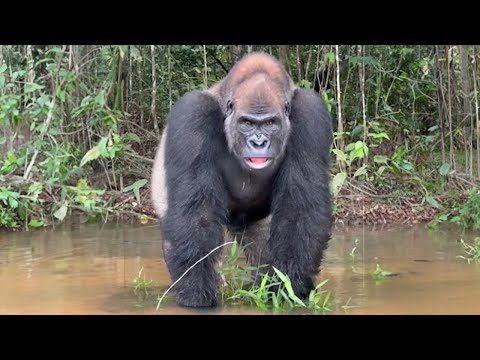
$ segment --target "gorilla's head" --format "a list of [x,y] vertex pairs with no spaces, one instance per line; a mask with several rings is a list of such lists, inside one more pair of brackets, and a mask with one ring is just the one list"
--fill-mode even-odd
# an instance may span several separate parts
[[288,140],[290,128],[290,106],[294,88],[293,82],[280,64],[273,58],[265,54],[256,54],[245,57],[233,68],[224,82],[220,104],[225,112],[225,131],[230,151],[240,160],[242,166],[247,169],[257,171],[274,168],[282,159],[285,147]]

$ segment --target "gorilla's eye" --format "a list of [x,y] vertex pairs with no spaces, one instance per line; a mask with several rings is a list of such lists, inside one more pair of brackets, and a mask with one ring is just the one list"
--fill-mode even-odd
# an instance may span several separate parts
[[270,126],[274,125],[274,121],[272,120],[270,120],[266,122],[265,125]]
[[243,123],[245,126],[251,126],[252,124],[252,122],[248,120],[244,120]]

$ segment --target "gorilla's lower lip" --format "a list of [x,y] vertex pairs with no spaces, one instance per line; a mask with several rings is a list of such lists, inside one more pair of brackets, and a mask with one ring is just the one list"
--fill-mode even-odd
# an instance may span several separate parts
[[269,165],[272,159],[271,158],[263,157],[248,157],[250,158],[245,158],[245,160],[249,167],[253,168],[254,169],[260,169],[264,168]]

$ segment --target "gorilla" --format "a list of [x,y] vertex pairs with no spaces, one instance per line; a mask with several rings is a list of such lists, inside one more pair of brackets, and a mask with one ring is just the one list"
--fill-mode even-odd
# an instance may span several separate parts
[[[235,234],[245,248],[247,260],[251,263],[274,266],[290,277],[296,296],[305,297],[313,287],[331,234],[332,216],[330,186],[330,148],[333,138],[331,118],[321,97],[312,90],[297,88],[281,64],[272,56],[262,53],[251,53],[242,58],[223,79],[204,92],[194,91],[183,96],[171,109],[156,155],[151,179],[152,199],[156,213],[159,218],[165,258],[172,281],[178,280],[193,264],[224,242],[226,233]],[[221,255],[216,250],[190,270],[175,286],[176,304],[188,307],[211,307],[217,305],[218,274],[215,267]]]

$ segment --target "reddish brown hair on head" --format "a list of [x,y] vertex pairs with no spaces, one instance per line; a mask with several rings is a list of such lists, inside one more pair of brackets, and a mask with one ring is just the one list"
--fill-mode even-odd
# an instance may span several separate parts
[[263,53],[254,53],[247,55],[238,62],[232,69],[226,79],[226,86],[230,87],[237,87],[244,81],[259,73],[265,74],[270,80],[282,86],[286,88],[295,87],[288,74],[283,67],[280,62],[270,55]]
[[233,100],[238,108],[246,109],[251,108],[273,107],[279,110],[283,108],[285,101],[290,101],[295,89],[295,85],[281,63],[271,55],[264,53],[253,53],[245,56],[232,68],[226,78],[212,87],[208,92],[215,96],[223,109],[227,100]]

